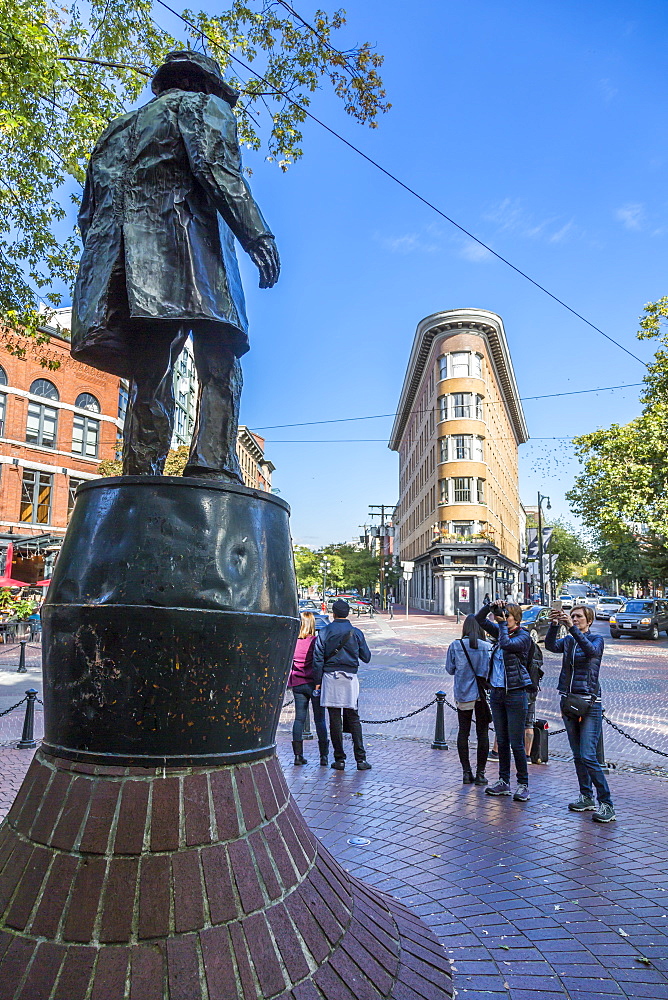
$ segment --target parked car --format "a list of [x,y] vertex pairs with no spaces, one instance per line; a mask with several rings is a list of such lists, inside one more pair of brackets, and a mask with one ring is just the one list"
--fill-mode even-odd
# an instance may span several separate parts
[[[522,626],[528,630],[531,637],[536,643],[544,640],[546,634],[550,624],[549,614],[550,608],[545,606],[537,605],[531,605],[523,612],[522,619]],[[566,632],[565,626],[561,625],[559,629],[558,637],[561,639]]]
[[595,609],[595,619],[608,620],[612,614],[620,609],[627,599],[616,596],[605,596],[598,599]]
[[646,636],[655,640],[659,639],[660,632],[665,631],[668,635],[668,604],[665,600],[643,599],[628,599],[619,611],[613,613],[609,620],[611,637],[618,638],[623,635],[637,635]]
[[569,593],[563,593],[558,596],[558,600],[562,601],[562,608],[565,610],[571,610],[575,603],[575,598]]
[[299,599],[299,611],[313,611],[321,609],[321,603],[317,603],[311,599]]
[[328,615],[321,613],[323,612],[317,611],[319,612],[313,612],[315,621],[315,626],[316,632],[330,623],[330,619]]

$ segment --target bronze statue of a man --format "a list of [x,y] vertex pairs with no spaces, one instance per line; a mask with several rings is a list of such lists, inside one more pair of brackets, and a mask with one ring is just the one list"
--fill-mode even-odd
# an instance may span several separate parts
[[201,391],[192,444],[184,475],[243,482],[235,450],[242,379],[239,359],[249,348],[244,299],[234,244],[235,236],[260,270],[260,287],[273,287],[281,270],[274,240],[243,176],[233,107],[239,95],[224,81],[217,62],[199,52],[179,51],[170,53],[151,81],[155,98],[142,108],[113,120],[98,141],[90,159],[79,220],[84,246],[74,294],[71,351],[75,359],[130,380],[129,399],[124,433],[123,468],[124,475],[161,475],[170,444],[174,419],[173,367],[190,333]]

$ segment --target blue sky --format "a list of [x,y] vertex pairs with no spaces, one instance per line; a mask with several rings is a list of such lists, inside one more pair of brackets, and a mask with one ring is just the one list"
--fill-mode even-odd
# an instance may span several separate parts
[[[393,106],[374,132],[355,123],[325,88],[314,97],[312,111],[643,359],[651,358],[652,344],[634,339],[643,304],[668,293],[668,146],[665,45],[668,11],[666,2],[487,2],[348,0],[348,24],[335,42],[341,49],[369,39],[386,58],[382,73]],[[277,465],[274,482],[291,506],[295,541],[315,545],[351,539],[367,517],[367,505],[396,501],[398,457],[386,448],[392,418],[271,430],[274,425],[391,413],[396,409],[416,324],[431,312],[465,306],[487,308],[502,315],[522,396],[640,382],[644,368],[463,236],[315,124],[305,124],[304,158],[285,175],[258,157],[245,158],[253,168],[252,189],[277,238],[284,270],[275,289],[260,291],[252,264],[242,262],[251,326],[251,353],[245,357],[242,421],[267,436],[266,455]],[[638,389],[524,403],[532,441],[521,449],[521,495],[531,505],[538,489],[552,497],[553,513],[569,515],[564,496],[577,470],[568,442],[536,439],[569,437],[637,414]],[[294,6],[308,21],[314,10],[297,1]]]

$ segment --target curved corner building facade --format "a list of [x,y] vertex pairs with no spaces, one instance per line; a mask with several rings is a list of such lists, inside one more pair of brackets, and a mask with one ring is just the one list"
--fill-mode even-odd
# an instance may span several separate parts
[[469,613],[480,607],[485,593],[495,597],[517,596],[520,553],[520,507],[518,476],[518,446],[529,439],[501,317],[482,309],[457,309],[432,314],[418,324],[389,447],[399,453],[400,499],[394,516],[400,559],[415,562],[409,595],[409,606],[442,614]]

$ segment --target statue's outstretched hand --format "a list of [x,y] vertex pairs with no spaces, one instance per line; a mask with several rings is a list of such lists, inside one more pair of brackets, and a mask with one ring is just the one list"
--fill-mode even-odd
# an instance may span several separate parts
[[259,288],[271,288],[277,281],[280,273],[280,260],[275,241],[270,235],[259,239],[248,249],[249,255],[258,268],[260,275]]

